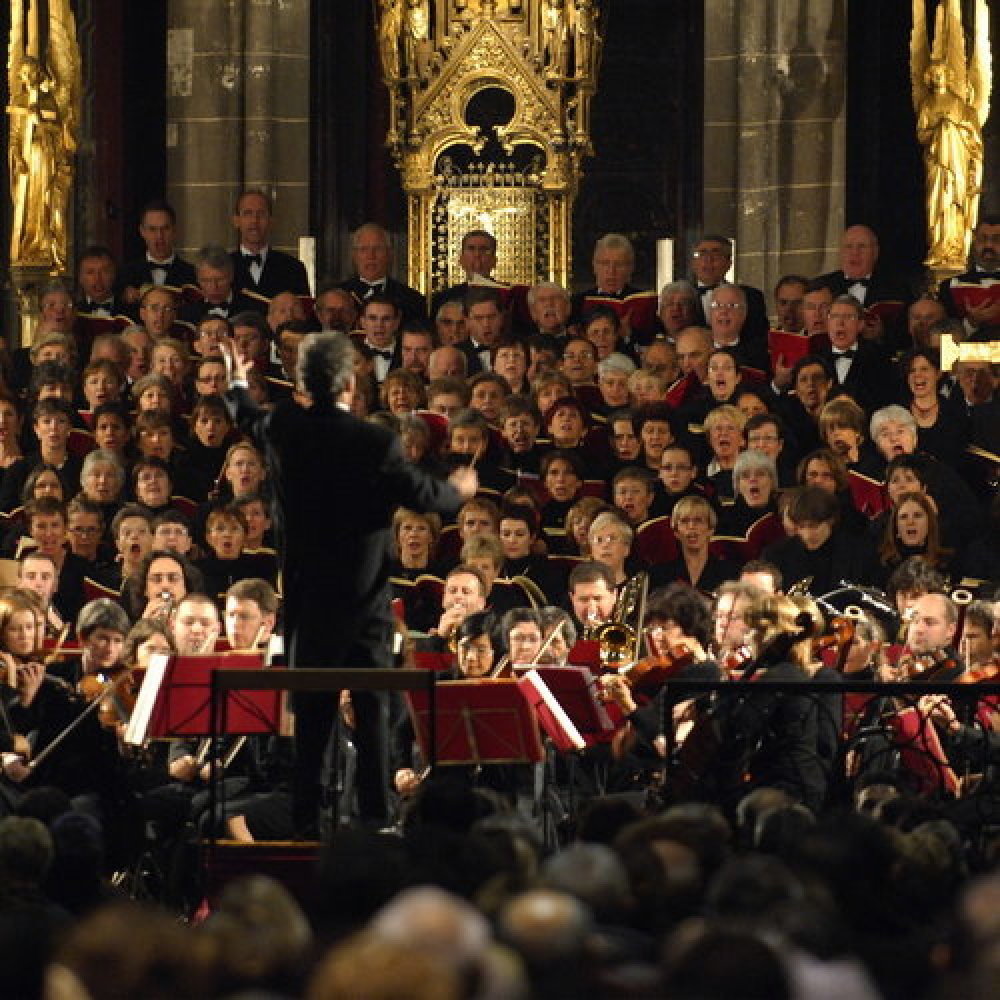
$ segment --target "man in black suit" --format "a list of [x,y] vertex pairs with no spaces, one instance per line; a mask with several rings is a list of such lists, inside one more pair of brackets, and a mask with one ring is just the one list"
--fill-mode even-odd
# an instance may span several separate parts
[[[726,281],[726,276],[732,264],[732,241],[726,237],[716,234],[705,234],[697,243],[692,253],[691,267],[692,279],[698,294],[699,315],[698,324],[709,326],[710,310],[709,293]],[[766,303],[762,292],[753,286],[740,285],[746,297],[747,308],[744,329],[747,336],[765,338],[769,326]]]
[[471,287],[466,295],[464,303],[465,326],[468,334],[467,338],[454,345],[466,355],[468,362],[468,375],[474,375],[491,369],[490,352],[499,342],[506,325],[506,314],[499,293],[494,289],[487,287]]
[[125,263],[119,276],[119,283],[124,301],[128,306],[133,306],[138,302],[141,290],[146,285],[166,285],[176,288],[196,284],[195,270],[192,264],[177,255],[175,247],[176,231],[176,212],[167,201],[157,200],[148,203],[143,209],[140,218],[139,231],[145,245],[144,257]]
[[997,338],[997,328],[1000,324],[1000,300],[992,304],[970,305],[964,309],[960,307],[953,294],[956,289],[963,286],[975,286],[979,288],[987,288],[1000,281],[1000,214],[984,215],[977,224],[972,241],[972,266],[967,272],[942,282],[939,291],[939,297],[948,314],[964,320],[967,330],[976,339],[988,340]]
[[[878,267],[879,243],[875,232],[865,225],[854,225],[847,228],[842,237],[840,253],[841,269],[818,276],[816,282],[829,287],[834,298],[850,293],[867,311],[879,303],[896,302],[905,307],[911,297],[903,281]],[[904,309],[902,307],[895,316],[890,316],[880,339],[889,347],[904,347],[906,338]]]
[[[307,410],[292,402],[280,403],[273,412],[254,418],[252,429],[278,471],[275,486],[284,516],[285,631],[290,666],[391,668],[393,625],[388,578],[391,516],[398,506],[450,515],[477,492],[477,475],[469,466],[456,469],[449,484],[432,478],[404,459],[399,439],[386,429],[352,416],[347,410],[355,386],[354,349],[345,334],[308,334],[299,350],[298,384],[312,404]],[[322,759],[331,735],[339,701],[332,695],[304,695],[296,699],[295,817],[300,833],[314,823],[323,791],[321,784]],[[356,691],[352,697],[358,753],[358,801],[361,821],[383,826],[388,818],[388,769],[385,695]],[[242,384],[245,388],[246,367],[235,358]]]
[[466,274],[466,281],[449,287],[434,294],[431,305],[431,315],[436,317],[440,306],[447,301],[464,301],[467,292],[478,283],[488,286],[500,284],[491,276],[497,264],[497,241],[493,235],[483,230],[473,230],[463,236],[458,264]]
[[402,319],[402,313],[396,301],[382,294],[372,296],[364,302],[359,319],[359,327],[364,335],[361,347],[364,352],[374,363],[373,373],[376,382],[382,384],[388,372],[401,366],[401,346],[399,342],[398,333]]
[[865,323],[864,308],[853,296],[846,294],[834,299],[826,319],[831,346],[819,353],[833,369],[836,382],[833,391],[849,395],[868,413],[895,400],[899,394],[898,379],[882,349],[873,342],[860,339]]
[[238,293],[234,287],[234,265],[231,257],[222,246],[210,245],[201,248],[195,256],[196,283],[202,297],[182,305],[180,319],[195,326],[207,315],[216,315],[228,319],[247,309],[255,308],[259,311],[267,311],[259,301],[252,302]]
[[272,210],[270,198],[264,192],[251,190],[243,192],[237,202],[233,220],[240,237],[239,248],[232,253],[235,288],[242,293],[254,293],[250,298],[258,303],[257,308],[266,312],[266,304],[253,296],[269,299],[282,292],[291,292],[300,296],[308,296],[310,292],[307,274],[304,265],[297,258],[269,246],[269,239],[272,221]]
[[[588,309],[587,300],[596,297],[610,298],[622,301],[644,290],[631,283],[635,262],[635,255],[631,240],[619,233],[607,233],[596,241],[592,261],[595,285],[591,288],[574,296],[572,300],[572,322],[580,322]],[[650,343],[658,331],[655,314],[644,325],[631,314],[626,337],[622,337],[625,347],[632,348]]]
[[352,236],[352,260],[354,268],[354,275],[340,283],[340,287],[352,292],[360,307],[372,294],[384,295],[394,299],[402,310],[404,321],[427,322],[427,310],[425,297],[416,290],[389,275],[392,252],[390,235],[384,228],[374,223],[365,223]]
[[77,269],[78,298],[76,304],[76,312],[82,316],[110,318],[120,314],[123,308],[121,301],[114,293],[117,265],[111,252],[107,247],[92,244],[84,250],[79,259]]
[[709,324],[712,332],[714,348],[729,348],[733,350],[741,366],[754,369],[766,375],[770,369],[766,338],[749,336],[746,331],[747,313],[747,297],[741,286],[724,283],[709,292]]

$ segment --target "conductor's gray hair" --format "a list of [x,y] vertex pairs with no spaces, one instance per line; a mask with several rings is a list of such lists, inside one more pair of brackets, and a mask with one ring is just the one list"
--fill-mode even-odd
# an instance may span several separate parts
[[326,332],[307,334],[298,349],[297,380],[301,388],[316,402],[335,402],[348,387],[354,372],[355,358],[355,348],[347,335],[339,332]]

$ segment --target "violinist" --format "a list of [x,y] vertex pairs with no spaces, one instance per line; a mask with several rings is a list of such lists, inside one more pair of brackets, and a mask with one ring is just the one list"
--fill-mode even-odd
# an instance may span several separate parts
[[[711,617],[709,603],[688,584],[676,583],[649,596],[644,625],[652,653],[650,659],[673,663],[668,669],[673,679],[720,680],[722,676],[718,665],[707,653],[711,635]],[[642,757],[665,757],[669,748],[663,729],[663,683],[659,684],[652,701],[642,706],[637,693],[639,684],[630,681],[627,671],[606,674],[600,679],[603,696],[618,705],[626,719],[624,738],[618,741],[617,754],[627,747]],[[672,727],[669,744],[675,746],[683,743],[701,708],[696,699],[687,699],[672,706]]]
[[[490,612],[475,612],[465,618],[456,630],[457,660],[455,669],[439,676],[442,682],[489,678],[494,666],[498,647],[495,637],[496,620]],[[404,799],[413,795],[423,779],[419,763],[415,768],[413,757],[414,730],[408,713],[402,716],[393,733],[392,750],[394,785],[397,792]],[[472,768],[461,766],[448,767],[448,773],[461,776],[476,785],[491,788],[512,802],[516,797],[523,768],[519,765],[494,764]]]
[[[928,694],[919,699],[918,710],[933,721],[940,735],[942,747],[955,773],[981,773],[1000,760],[1000,733],[992,731],[992,712],[980,705],[974,694],[969,698],[957,698],[942,694]],[[968,675],[965,664],[954,648],[958,622],[958,610],[954,602],[944,594],[929,594],[916,600],[907,632],[907,646],[900,663],[909,666],[912,680],[917,683],[931,679],[936,682],[965,682]]]
[[[223,811],[226,836],[246,844],[262,840],[289,839],[293,834],[291,786],[292,741],[286,737],[271,735],[246,738],[243,759],[245,780],[237,776],[227,782]],[[279,604],[278,596],[267,581],[256,577],[235,582],[226,593],[224,619],[226,638],[233,651],[266,648],[275,626]],[[197,813],[200,804],[196,801],[194,807]]]
[[542,642],[545,647],[538,658],[540,664],[548,666],[563,666],[567,665],[570,652],[577,641],[577,632],[569,613],[561,608],[553,606],[544,606],[538,613],[542,629]]
[[996,623],[993,607],[989,602],[978,600],[971,603],[967,608],[960,643],[960,652],[969,672],[982,680],[995,680],[1000,672],[1000,658],[995,653],[993,647],[993,634]]
[[509,657],[511,664],[530,664],[535,662],[543,642],[543,634],[540,616],[536,610],[527,608],[515,608],[508,611],[503,617],[501,625],[502,635],[506,642]]
[[[818,755],[818,715],[814,701],[806,696],[771,693],[763,682],[760,693],[744,694],[724,700],[719,718],[720,744],[726,752],[719,762],[719,779],[723,797],[742,798],[751,788],[765,785],[781,789],[815,811],[826,798],[827,772]],[[792,682],[808,680],[813,653],[810,634],[815,624],[799,625],[802,609],[785,596],[767,596],[751,605],[746,612],[747,623],[752,627],[755,659],[741,673],[747,680]]]
[[726,675],[740,672],[752,653],[752,633],[746,619],[746,614],[751,605],[762,600],[767,595],[766,591],[750,582],[725,582],[717,590],[713,617],[714,629],[712,649]]
[[87,706],[66,682],[47,673],[39,651],[44,633],[41,609],[32,594],[13,589],[0,599],[0,662],[9,679],[13,672],[20,703],[10,719],[16,730],[29,735],[32,760],[14,774],[6,768],[7,776],[21,783],[22,787],[52,785],[61,788],[73,801],[74,807],[106,820],[122,814],[119,760],[115,736],[103,732],[95,714],[90,714],[71,730],[67,728],[76,721]]
[[106,681],[121,665],[121,657],[125,639],[130,629],[128,617],[117,603],[105,598],[101,598],[90,602],[81,609],[76,622],[76,631],[83,648],[81,657],[51,664],[50,672],[60,675],[75,686],[85,677],[95,679],[103,677]]

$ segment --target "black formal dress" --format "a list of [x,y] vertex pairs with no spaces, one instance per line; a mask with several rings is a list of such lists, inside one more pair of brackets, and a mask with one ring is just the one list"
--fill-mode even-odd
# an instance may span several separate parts
[[[308,411],[291,402],[253,420],[252,431],[268,452],[284,524],[285,629],[289,661],[293,667],[338,667],[383,668],[392,666],[391,641],[394,627],[390,606],[390,521],[396,506],[453,516],[463,501],[449,483],[431,478],[404,459],[398,437],[333,405],[315,405]],[[372,692],[356,692],[353,697],[358,764],[358,804],[361,821],[384,824],[388,816],[388,774],[385,697]],[[321,764],[337,711],[337,699],[330,694],[297,698],[295,800],[296,822],[301,825],[314,821],[321,794]]]
[[269,247],[266,251],[259,280],[255,281],[251,272],[251,262],[247,256],[238,251],[231,252],[234,268],[234,288],[242,292],[250,292],[268,299],[284,292],[290,292],[300,296],[308,296],[310,292],[306,270],[301,261],[286,253]]

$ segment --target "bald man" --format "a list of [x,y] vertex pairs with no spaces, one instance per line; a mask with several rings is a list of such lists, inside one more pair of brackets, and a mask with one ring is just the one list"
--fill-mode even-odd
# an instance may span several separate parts
[[[878,265],[880,250],[878,237],[869,226],[857,224],[847,228],[842,237],[840,251],[840,269],[819,276],[815,282],[829,287],[835,299],[843,294],[852,294],[867,310],[879,303],[900,303],[896,310],[886,305],[885,328],[881,335],[882,342],[889,347],[904,347],[907,339],[905,310],[912,297],[905,283],[898,276],[886,273],[885,268]],[[865,338],[879,331],[870,327]]]

